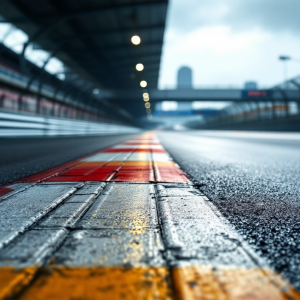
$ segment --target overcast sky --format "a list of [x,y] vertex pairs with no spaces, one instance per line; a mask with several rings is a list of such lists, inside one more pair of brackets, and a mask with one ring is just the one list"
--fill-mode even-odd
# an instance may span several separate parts
[[[159,84],[161,88],[176,85],[176,75],[179,67],[185,65],[193,68],[193,80],[194,86],[209,85],[242,85],[246,81],[255,80],[262,86],[271,86],[283,81],[283,65],[278,59],[279,55],[286,54],[300,61],[300,0],[170,0],[160,74]],[[289,77],[300,75],[300,63],[290,61],[288,65],[288,73]]]

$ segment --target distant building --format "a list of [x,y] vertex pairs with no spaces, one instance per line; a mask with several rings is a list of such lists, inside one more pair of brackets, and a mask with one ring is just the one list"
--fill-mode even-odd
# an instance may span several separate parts
[[177,77],[177,88],[180,89],[192,89],[192,69],[188,67],[184,66],[178,70]]
[[256,90],[258,89],[258,85],[257,82],[253,81],[247,81],[249,82],[245,82],[244,87],[245,90]]

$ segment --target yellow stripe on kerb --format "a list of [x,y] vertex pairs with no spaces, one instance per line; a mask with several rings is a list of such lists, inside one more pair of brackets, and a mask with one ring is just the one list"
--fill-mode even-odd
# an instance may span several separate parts
[[199,266],[177,267],[170,272],[167,267],[108,267],[98,268],[58,267],[40,270],[36,279],[32,280],[37,269],[33,268],[27,268],[20,271],[15,271],[11,268],[0,268],[1,295],[0,299],[9,299],[23,291],[17,299],[26,300],[38,300],[53,299],[68,300],[73,299],[90,300],[95,299],[122,300],[151,300],[168,300],[172,299],[177,300],[300,300],[300,294],[294,289],[279,275],[275,275],[269,270],[239,268]]
[[187,267],[175,268],[172,273],[172,276],[176,299],[181,300],[269,300],[296,300],[300,299],[300,295],[284,280],[278,275],[274,275],[269,270],[238,268],[220,267],[216,268],[207,266],[191,266]]
[[166,300],[173,299],[169,273],[167,268],[163,267],[135,267],[131,268],[119,267],[89,268],[81,268],[53,267],[51,271],[45,270],[18,299],[27,300],[42,300],[51,299],[68,300],[72,299],[89,300],[95,299],[112,300],[124,300],[129,299],[133,300],[144,299],[162,299]]
[[39,268],[30,267],[24,268],[20,270],[17,269],[12,267],[2,267],[4,268],[0,268],[0,299],[9,299],[13,298],[13,296],[18,294],[20,292],[27,286],[28,286],[33,279],[38,269]]

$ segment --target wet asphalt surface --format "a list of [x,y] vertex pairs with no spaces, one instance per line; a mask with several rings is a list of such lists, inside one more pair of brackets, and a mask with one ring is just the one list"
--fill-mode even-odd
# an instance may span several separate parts
[[180,166],[190,175],[197,186],[215,205],[245,239],[254,247],[257,252],[268,260],[270,264],[286,278],[290,280],[299,291],[300,289],[300,157],[300,140],[293,140],[250,138],[246,136],[237,138],[220,136],[216,137],[201,136],[201,131],[185,131],[183,132],[159,132],[158,136],[162,144]]
[[60,165],[67,162],[71,161],[93,152],[101,150],[141,134],[131,134],[129,135],[97,136],[98,137],[70,137],[48,138],[0,139],[0,185],[6,184]]

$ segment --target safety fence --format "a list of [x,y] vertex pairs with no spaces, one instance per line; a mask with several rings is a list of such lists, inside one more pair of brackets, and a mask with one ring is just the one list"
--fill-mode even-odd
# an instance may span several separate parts
[[223,109],[205,117],[199,120],[191,121],[184,125],[191,128],[207,129],[248,130],[269,130],[300,131],[300,102],[281,102],[277,101],[269,102],[243,102],[240,103],[236,102],[233,104],[228,106]]
[[113,124],[96,122],[91,122],[59,118],[38,116],[36,115],[11,113],[0,109],[0,137],[14,137],[55,136],[74,136],[97,135],[107,135],[131,133],[136,133],[142,131],[136,127],[117,124]]

